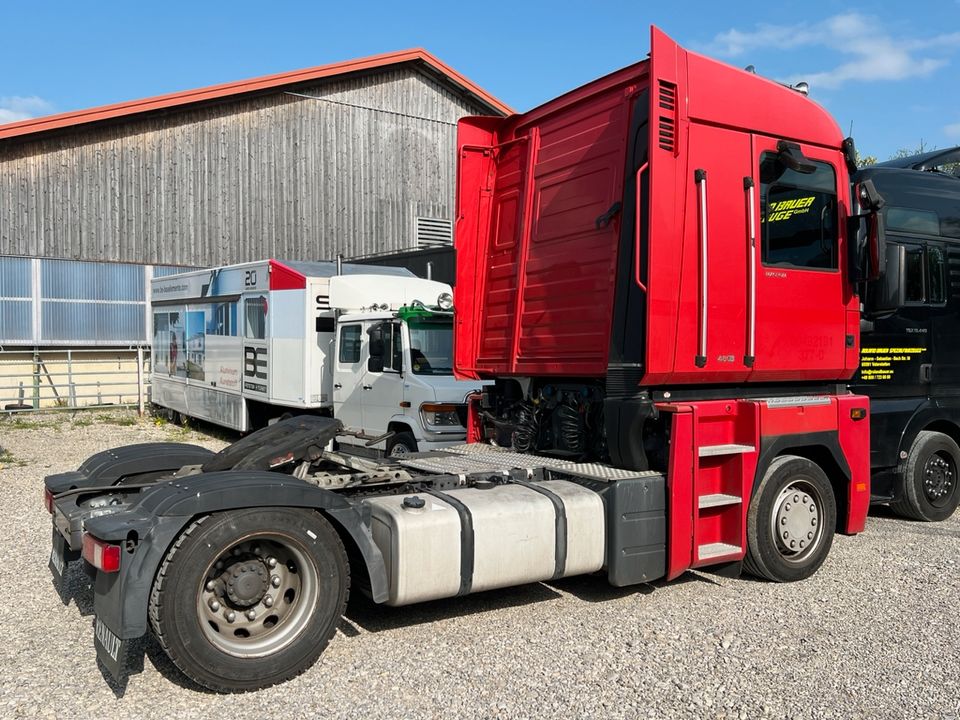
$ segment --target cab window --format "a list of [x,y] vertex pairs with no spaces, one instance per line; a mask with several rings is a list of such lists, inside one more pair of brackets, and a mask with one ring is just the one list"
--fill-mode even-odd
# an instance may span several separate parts
[[345,325],[341,327],[338,355],[339,362],[343,364],[355,364],[360,362],[361,350],[361,328],[359,324]]
[[776,153],[767,152],[761,156],[760,179],[762,245],[762,262],[769,266],[783,266],[807,269],[835,270],[838,266],[838,211],[835,170],[830,164],[814,161],[815,169],[813,173],[803,174],[790,169],[781,163]]
[[910,304],[923,304],[934,305],[946,303],[946,261],[944,249],[939,246],[905,245],[904,283],[905,301]]

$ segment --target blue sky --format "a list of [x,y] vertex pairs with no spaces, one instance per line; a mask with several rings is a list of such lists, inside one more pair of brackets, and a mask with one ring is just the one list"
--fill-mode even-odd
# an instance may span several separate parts
[[2,13],[4,30],[0,51],[0,122],[121,101],[420,45],[507,103],[522,111],[591,79],[644,57],[648,50],[648,26],[655,23],[687,47],[740,66],[754,64],[760,74],[780,80],[808,80],[813,98],[827,107],[847,133],[851,124],[860,152],[885,159],[901,147],[960,145],[960,0],[848,3],[825,0],[764,2],[551,2],[341,3],[245,2],[104,2],[93,3],[64,2],[6,3]]

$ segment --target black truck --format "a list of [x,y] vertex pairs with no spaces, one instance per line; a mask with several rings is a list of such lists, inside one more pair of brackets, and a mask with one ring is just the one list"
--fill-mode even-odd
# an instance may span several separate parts
[[900,273],[899,280],[883,284],[887,292],[899,295],[874,304],[898,309],[872,318],[865,314],[861,322],[861,364],[851,390],[871,397],[871,439],[872,501],[889,504],[896,513],[916,520],[937,521],[951,517],[960,502],[960,311],[960,178],[952,170],[960,160],[960,147],[898,159],[859,170],[853,182],[871,181],[884,202],[885,260]]

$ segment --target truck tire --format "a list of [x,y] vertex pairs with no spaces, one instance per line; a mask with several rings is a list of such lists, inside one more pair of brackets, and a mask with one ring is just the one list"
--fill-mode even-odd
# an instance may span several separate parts
[[386,441],[386,455],[390,457],[401,457],[408,454],[418,452],[418,446],[415,436],[410,432],[400,432],[395,434]]
[[218,692],[238,692],[262,688],[291,679],[308,669],[323,652],[335,632],[348,598],[350,576],[346,552],[337,533],[323,516],[311,510],[288,508],[252,508],[213,514],[193,522],[172,545],[155,578],[149,604],[149,617],[155,635],[174,664],[197,684]]
[[814,574],[824,562],[832,544],[837,514],[836,503],[831,483],[821,468],[806,458],[786,455],[776,458],[769,467],[754,493],[747,515],[747,553],[744,564],[745,570],[753,575],[776,582],[790,582],[804,579]]
[[960,503],[960,486],[958,482],[958,468],[960,464],[960,448],[953,439],[942,433],[931,431],[921,431],[915,440],[906,460],[898,471],[899,489],[899,499],[889,504],[892,510],[903,517],[923,521],[942,521],[951,517]]

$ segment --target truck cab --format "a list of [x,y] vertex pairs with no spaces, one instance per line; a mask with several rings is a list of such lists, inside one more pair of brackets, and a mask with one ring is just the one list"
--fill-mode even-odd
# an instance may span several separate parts
[[871,397],[871,460],[874,502],[887,503],[898,513],[919,520],[944,520],[952,515],[960,501],[957,472],[960,467],[960,327],[960,281],[954,269],[960,261],[960,179],[951,171],[960,159],[960,147],[900,159],[862,169],[852,178],[856,184],[871,181],[882,201],[887,287],[867,287],[861,331],[862,344],[860,368],[852,383],[853,390]]
[[[393,457],[462,443],[466,436],[466,396],[483,387],[478,381],[458,381],[453,376],[453,319],[449,287],[432,281],[419,281],[419,286],[429,282],[437,297],[428,300],[399,298],[387,286],[381,277],[374,287],[364,276],[345,276],[331,279],[331,306],[342,310],[337,319],[333,369],[333,391],[334,415],[348,428],[361,430],[360,436],[343,436],[339,442],[357,452],[367,444],[362,437],[390,432],[391,436],[373,446]],[[425,288],[418,288],[420,297],[426,298]]]

